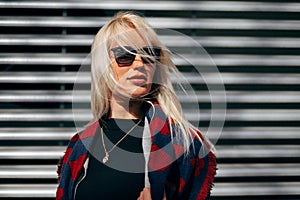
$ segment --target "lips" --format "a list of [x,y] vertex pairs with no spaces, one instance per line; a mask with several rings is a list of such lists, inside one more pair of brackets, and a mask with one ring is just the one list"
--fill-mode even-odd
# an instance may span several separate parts
[[139,86],[144,85],[146,84],[147,80],[146,76],[141,74],[137,74],[139,75],[135,75],[128,78],[127,79],[135,85]]

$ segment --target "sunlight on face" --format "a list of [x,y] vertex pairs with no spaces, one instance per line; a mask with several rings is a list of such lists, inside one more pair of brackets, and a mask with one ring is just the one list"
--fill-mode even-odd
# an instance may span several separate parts
[[[118,90],[133,97],[141,97],[148,94],[151,89],[153,77],[156,69],[156,63],[147,63],[145,64],[140,55],[136,55],[134,60],[131,65],[122,66],[117,63],[114,56],[114,54],[111,50],[110,55],[112,61],[111,66],[114,73],[114,78],[118,81],[119,87],[118,85]],[[147,46],[146,44],[138,33],[138,32],[131,28],[130,32],[135,39],[138,46],[142,47]],[[116,42],[112,44],[112,49],[119,46]],[[122,45],[129,46],[123,42]]]

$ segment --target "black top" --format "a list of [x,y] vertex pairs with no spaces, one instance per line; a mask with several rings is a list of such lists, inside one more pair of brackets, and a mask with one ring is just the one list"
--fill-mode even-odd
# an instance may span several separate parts
[[[97,199],[105,200],[108,199],[124,199],[129,200],[138,198],[139,194],[144,189],[144,173],[145,163],[142,146],[142,136],[144,123],[140,122],[126,137],[126,138],[119,143],[116,148],[109,153],[109,159],[105,164],[101,161],[105,155],[101,135],[96,138],[95,147],[89,158],[89,163],[86,175],[83,179],[79,177],[78,185],[76,191],[76,200]],[[105,122],[103,129],[105,146],[108,152],[133,126],[139,122],[139,120],[123,119],[110,119]]]

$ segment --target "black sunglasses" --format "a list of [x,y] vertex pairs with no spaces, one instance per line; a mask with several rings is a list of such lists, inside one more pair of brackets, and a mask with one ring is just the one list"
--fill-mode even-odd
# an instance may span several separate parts
[[[111,51],[113,51],[114,55],[116,61],[120,67],[126,66],[130,66],[134,62],[136,55],[139,50],[137,50],[130,46],[126,46],[122,47],[119,46],[119,47],[112,48]],[[146,64],[150,64],[160,60],[161,50],[161,48],[156,46],[145,46],[140,49],[140,52],[147,54],[145,55],[141,54],[141,58],[144,63]]]

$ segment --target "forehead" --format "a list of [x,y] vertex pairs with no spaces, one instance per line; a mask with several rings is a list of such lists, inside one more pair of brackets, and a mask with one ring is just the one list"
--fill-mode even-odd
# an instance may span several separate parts
[[111,43],[111,48],[113,48],[119,46],[125,46],[140,47],[147,46],[147,44],[140,34],[136,29],[130,28],[115,35],[112,40]]

